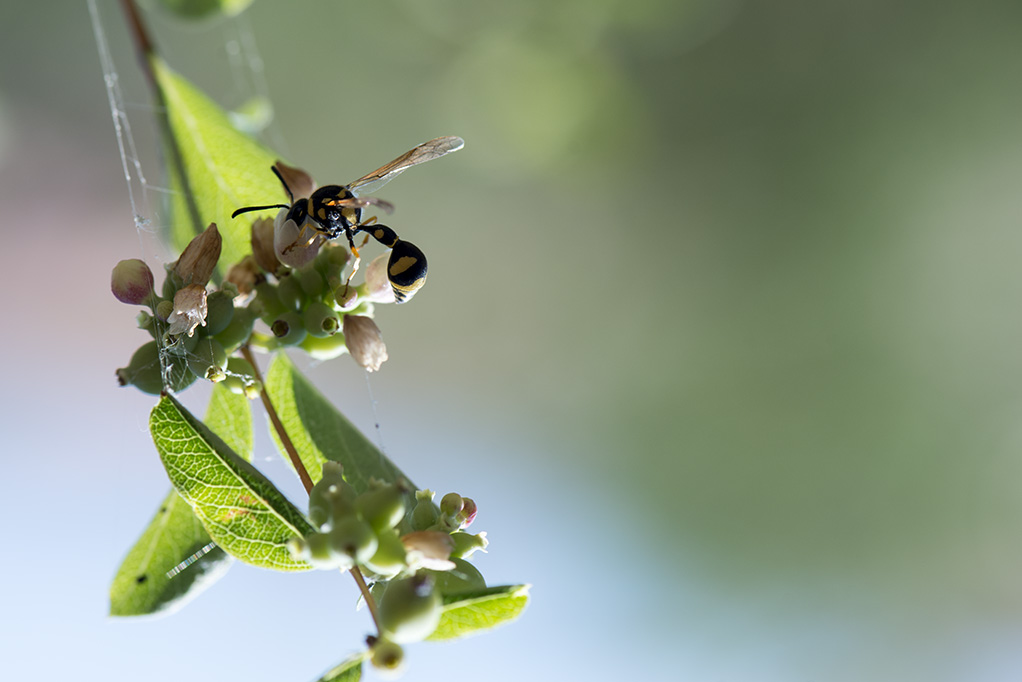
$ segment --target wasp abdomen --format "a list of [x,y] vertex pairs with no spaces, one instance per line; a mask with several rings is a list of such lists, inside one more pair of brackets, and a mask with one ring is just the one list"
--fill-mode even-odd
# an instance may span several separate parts
[[422,251],[412,243],[395,238],[387,268],[388,278],[391,284],[397,303],[403,303],[410,299],[424,284],[427,272],[427,261]]

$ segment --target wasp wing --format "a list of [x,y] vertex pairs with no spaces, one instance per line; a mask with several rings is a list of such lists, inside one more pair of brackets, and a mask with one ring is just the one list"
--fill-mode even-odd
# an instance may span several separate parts
[[394,209],[394,205],[385,200],[374,197],[352,197],[347,199],[333,199],[323,201],[324,205],[334,207],[341,206],[339,207],[367,208],[374,205],[387,213],[392,213]]
[[351,183],[347,188],[354,193],[370,193],[377,190],[403,171],[413,166],[433,160],[460,149],[465,145],[462,138],[454,136],[446,136],[437,138],[421,144],[385,165]]

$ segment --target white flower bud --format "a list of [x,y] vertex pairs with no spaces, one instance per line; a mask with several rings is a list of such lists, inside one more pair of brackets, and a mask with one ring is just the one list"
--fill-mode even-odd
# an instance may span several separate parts
[[280,262],[293,268],[299,268],[313,261],[325,240],[319,233],[314,232],[310,235],[311,228],[307,229],[304,234],[293,220],[287,219],[287,209],[281,209],[274,222],[274,249],[277,258]]
[[384,303],[395,303],[394,291],[387,274],[389,252],[385,252],[372,260],[366,269],[365,279],[368,299],[373,302]]
[[371,318],[357,315],[345,315],[343,319],[343,333],[348,350],[357,363],[370,372],[378,370],[384,361],[388,359],[387,351],[380,330]]

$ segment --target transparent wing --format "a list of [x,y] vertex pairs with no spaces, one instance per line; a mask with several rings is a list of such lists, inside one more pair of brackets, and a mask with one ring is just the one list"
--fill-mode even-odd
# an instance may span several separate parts
[[437,138],[421,144],[385,165],[351,183],[347,188],[354,193],[370,193],[377,190],[403,171],[413,166],[433,160],[460,149],[465,145],[462,138],[454,136],[446,136]]

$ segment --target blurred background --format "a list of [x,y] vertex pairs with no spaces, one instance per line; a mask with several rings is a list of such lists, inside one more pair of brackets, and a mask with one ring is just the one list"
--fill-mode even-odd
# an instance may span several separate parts
[[[492,547],[477,563],[491,584],[532,582],[533,602],[515,624],[462,642],[410,646],[408,681],[462,674],[485,680],[626,679],[714,682],[1005,681],[1022,679],[1022,326],[1018,312],[1022,158],[1022,4],[992,0],[975,3],[692,0],[576,0],[467,3],[432,0],[367,2],[256,2],[238,18],[187,23],[156,10],[145,14],[166,61],[228,109],[265,95],[276,112],[262,139],[323,183],[351,181],[427,138],[454,133],[467,139],[464,151],[404,175],[379,194],[399,207],[390,223],[430,257],[430,281],[411,304],[376,311],[392,358],[369,381],[347,356],[308,370],[312,379],[420,485],[473,496]],[[135,312],[109,295],[109,271],[120,258],[144,257],[155,269],[174,255],[150,246],[161,222],[162,180],[150,101],[117,2],[96,1],[149,188],[134,195],[151,225],[136,231],[86,3],[2,3],[0,20],[0,192],[6,235],[0,405],[7,549],[0,570],[0,649],[12,680],[61,674],[83,680],[312,680],[357,647],[370,626],[353,584],[330,574],[283,575],[236,564],[221,582],[172,617],[119,621],[106,617],[108,583],[169,486],[145,428],[153,397],[115,386],[114,372],[148,336],[133,328]],[[257,461],[297,502],[301,489],[272,448],[259,419]],[[183,395],[198,412],[205,408],[201,387]]]

